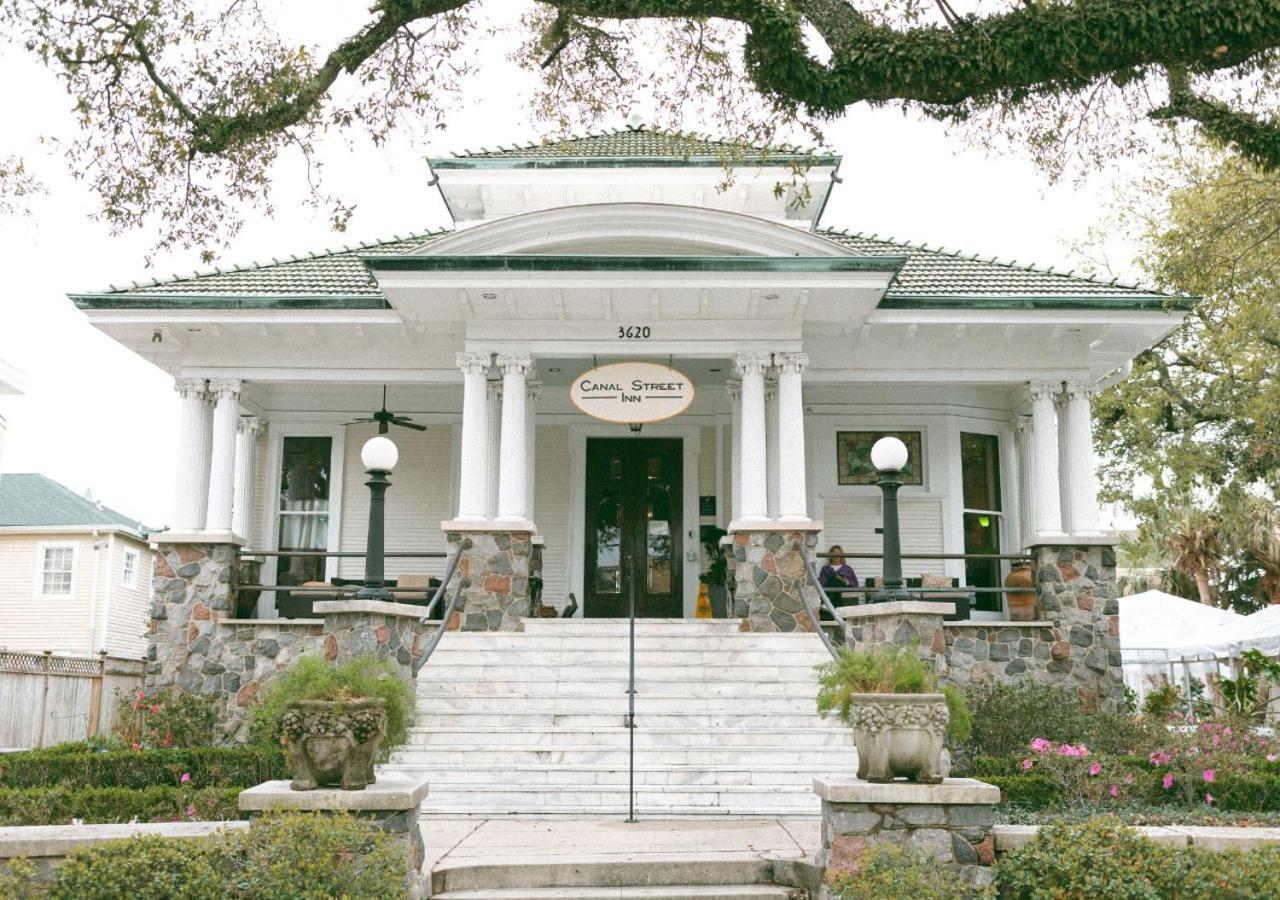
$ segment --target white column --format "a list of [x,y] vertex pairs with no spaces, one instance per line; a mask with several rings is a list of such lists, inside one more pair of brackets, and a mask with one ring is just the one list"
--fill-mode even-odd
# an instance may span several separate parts
[[502,354],[497,357],[497,363],[503,372],[503,392],[501,426],[498,520],[508,522],[525,522],[530,518],[526,509],[526,468],[525,451],[527,438],[525,409],[526,393],[526,376],[531,365],[529,354]]
[[244,385],[240,380],[210,380],[209,389],[215,403],[213,415],[212,442],[210,455],[208,504],[205,530],[227,533],[231,532],[234,490],[235,461],[239,416],[239,397]]
[[739,517],[741,505],[741,455],[740,451],[741,431],[741,383],[736,381],[729,381],[726,386],[731,405],[731,432],[730,439],[731,471],[730,514],[726,521],[731,521]]
[[1052,383],[1032,383],[1027,387],[1032,407],[1032,447],[1034,482],[1034,532],[1036,537],[1063,537],[1059,481],[1058,448],[1053,397],[1059,386]]
[[764,372],[771,362],[771,355],[767,353],[739,354],[734,364],[741,381],[740,435],[737,442],[741,459],[740,510],[735,512],[736,520],[746,522],[763,522],[768,520],[766,431]]
[[1091,412],[1091,399],[1095,392],[1094,386],[1072,381],[1065,384],[1065,427],[1068,437],[1067,467],[1069,472],[1069,516],[1071,534],[1095,535],[1100,532],[1093,450],[1093,438]]
[[206,451],[201,443],[207,443],[206,420],[206,384],[204,379],[180,379],[175,382],[175,388],[181,399],[179,430],[176,450],[175,469],[170,528],[176,532],[190,532],[199,530],[204,525],[200,514],[204,480]]
[[231,532],[246,541],[250,540],[251,518],[254,496],[255,459],[257,439],[263,428],[262,420],[256,417],[241,417],[239,421],[236,448],[234,489]]
[[502,380],[489,378],[486,382],[486,445],[488,450],[487,459],[486,498],[485,503],[486,517],[490,519],[496,518],[498,505],[498,484],[500,436],[499,432],[501,416]]
[[1034,530],[1034,480],[1031,441],[1031,420],[1025,416],[1017,416],[1014,421],[1015,447],[1018,459],[1018,499],[1019,521],[1018,534],[1020,542],[1024,545],[1029,543]]
[[778,518],[785,521],[808,522],[804,410],[802,392],[802,374],[809,361],[808,355],[803,353],[774,354],[774,363],[778,370],[777,404],[778,408]]
[[778,388],[776,380],[772,376],[772,372],[767,372],[765,382],[766,448],[766,485],[768,518],[773,519],[779,518],[779,483],[780,479],[779,458],[779,421]]
[[467,352],[457,354],[457,363],[464,377],[462,425],[460,447],[458,509],[457,520],[462,521],[484,521],[486,517],[486,500],[489,458],[486,395],[486,371],[491,361],[491,354]]
[[527,518],[535,519],[536,434],[536,406],[541,390],[541,382],[528,382],[526,388],[526,447],[525,451],[526,467],[525,481],[526,493],[525,507]]
[[1074,532],[1071,516],[1070,489],[1071,477],[1069,467],[1071,452],[1069,433],[1067,425],[1066,396],[1059,385],[1054,398],[1054,408],[1057,420],[1058,483],[1063,532],[1069,534]]

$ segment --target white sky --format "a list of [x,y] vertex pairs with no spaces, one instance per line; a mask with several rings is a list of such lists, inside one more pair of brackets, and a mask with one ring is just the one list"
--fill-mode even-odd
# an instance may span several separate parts
[[[188,271],[199,266],[194,254],[158,255],[149,271],[143,260],[152,240],[141,232],[112,238],[103,225],[90,219],[94,201],[38,143],[39,136],[70,129],[69,100],[52,76],[26,55],[0,43],[0,84],[22,87],[0,93],[0,153],[26,153],[50,191],[33,202],[30,216],[0,217],[0,259],[5,275],[0,295],[0,357],[28,372],[32,390],[23,398],[0,397],[0,410],[9,425],[0,472],[40,471],[150,524],[167,521],[178,405],[168,376],[92,329],[64,293]],[[943,126],[894,111],[857,109],[827,129],[828,143],[844,156],[841,176],[822,223],[1049,266],[1077,265],[1065,245],[1101,219],[1114,172],[1101,172],[1087,183],[1052,186],[1028,162],[1012,157],[990,158],[944,132]],[[275,217],[249,223],[221,262],[247,262],[448,224],[420,154],[398,139],[385,149],[343,139],[325,145],[326,188],[358,202],[358,211],[347,233],[333,234],[323,215],[300,205],[301,167],[291,160],[278,166]],[[429,140],[431,154],[535,139],[541,135],[524,112],[526,77],[494,52],[443,132]],[[318,40],[345,31],[353,21],[351,4],[328,0],[305,4],[306,25]],[[1116,236],[1116,262],[1126,266],[1131,255],[1122,236]]]

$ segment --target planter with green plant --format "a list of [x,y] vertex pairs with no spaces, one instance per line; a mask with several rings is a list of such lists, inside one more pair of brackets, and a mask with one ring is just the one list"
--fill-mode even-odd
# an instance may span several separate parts
[[870,651],[841,650],[839,658],[819,668],[818,710],[823,716],[835,711],[843,722],[852,727],[859,756],[857,778],[882,784],[900,777],[923,783],[940,783],[943,778],[942,754],[946,741],[959,742],[967,738],[972,723],[962,695],[950,685],[939,688],[932,668],[918,655],[915,645],[877,647]]
[[371,656],[357,657],[336,666],[314,656],[304,657],[281,675],[254,709],[252,734],[259,739],[282,743],[286,750],[294,790],[310,790],[323,786],[339,785],[346,790],[359,790],[374,782],[374,763],[405,741],[414,710],[414,693],[391,662]]
[[730,612],[727,607],[727,558],[719,542],[728,533],[715,525],[706,525],[701,528],[701,540],[706,557],[709,561],[707,570],[700,575],[700,580],[708,586],[708,594],[714,618],[726,618]]

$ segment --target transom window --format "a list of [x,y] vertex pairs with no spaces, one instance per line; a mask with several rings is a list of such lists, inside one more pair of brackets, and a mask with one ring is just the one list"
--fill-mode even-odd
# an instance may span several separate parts
[[41,576],[41,594],[49,596],[65,596],[71,594],[74,562],[74,546],[55,546],[43,548]]
[[880,477],[871,460],[871,449],[880,438],[888,436],[897,437],[906,445],[908,452],[908,461],[900,476],[903,485],[923,485],[922,444],[922,434],[918,431],[841,431],[837,433],[837,463],[838,485],[875,485]]

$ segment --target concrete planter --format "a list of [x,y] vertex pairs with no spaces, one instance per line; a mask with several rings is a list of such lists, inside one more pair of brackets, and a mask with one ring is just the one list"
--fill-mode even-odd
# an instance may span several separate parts
[[380,698],[364,698],[347,701],[306,700],[288,704],[282,720],[282,732],[287,742],[287,755],[293,779],[290,786],[294,791],[310,791],[318,787],[338,785],[345,790],[361,790],[375,781],[373,769],[379,746],[387,730],[386,701]]
[[942,759],[945,729],[950,716],[943,694],[899,694],[867,693],[854,695],[852,723],[859,758],[857,775],[859,779],[874,783],[887,783],[899,778],[930,784],[942,783],[943,778]]

